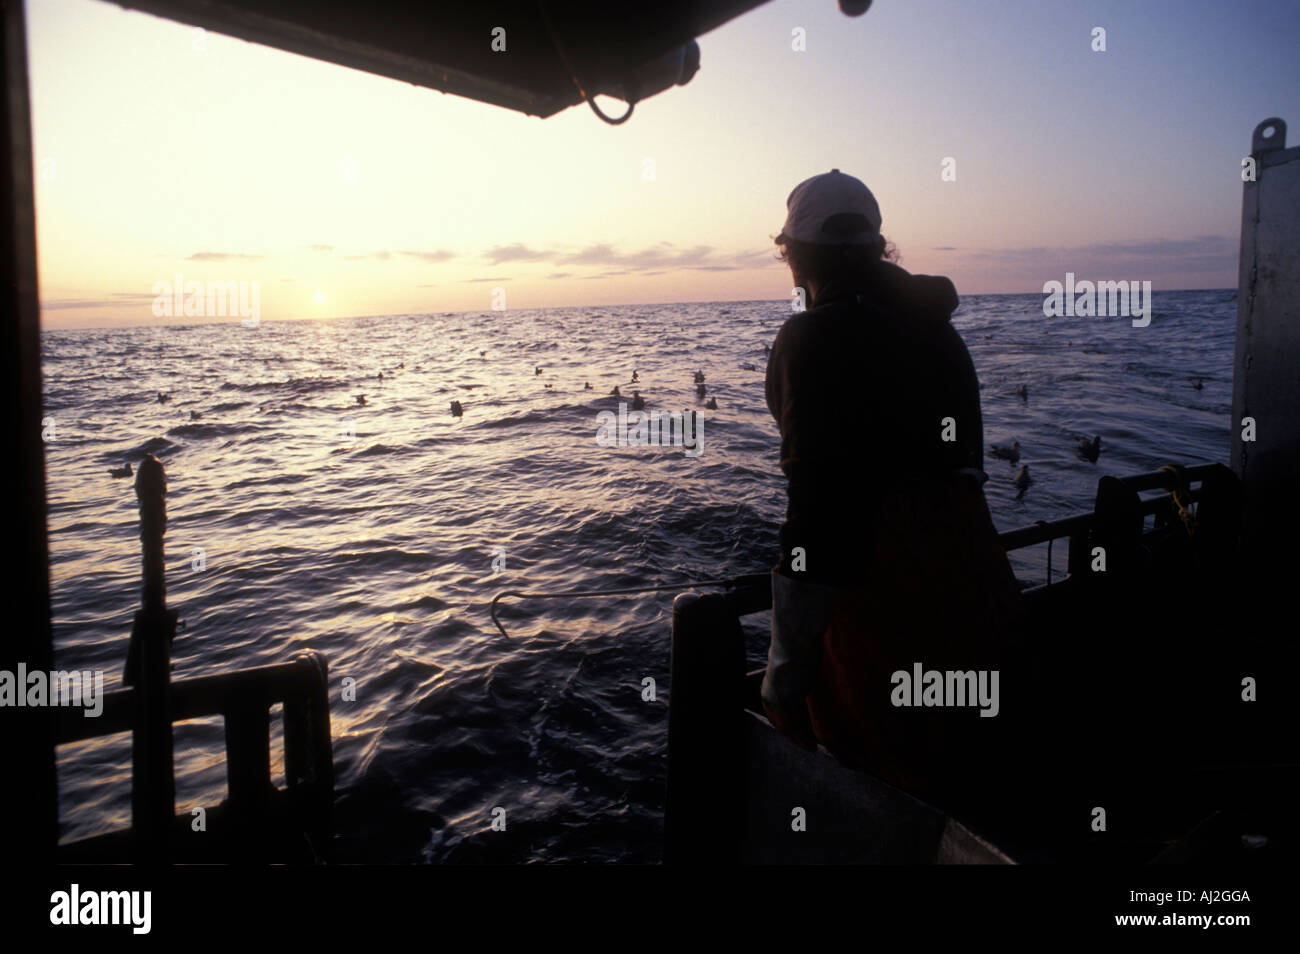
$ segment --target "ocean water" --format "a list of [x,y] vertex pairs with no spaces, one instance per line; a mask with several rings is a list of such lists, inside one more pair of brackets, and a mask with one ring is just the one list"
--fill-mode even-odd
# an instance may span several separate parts
[[[776,429],[763,400],[764,351],[789,313],[788,302],[757,301],[374,317],[354,319],[44,332],[45,405],[56,435],[46,446],[56,667],[105,670],[106,689],[118,686],[140,580],[137,514],[131,480],[112,480],[109,469],[153,452],[168,469],[168,599],[184,621],[173,646],[175,677],[286,660],[308,648],[329,660],[340,857],[399,862],[659,861],[666,765],[670,593],[583,600],[508,601],[505,638],[491,625],[488,605],[497,591],[646,586],[765,571],[776,562],[776,529],[785,508]],[[986,458],[986,495],[1000,531],[1090,510],[1099,476],[1228,459],[1235,291],[1156,292],[1151,326],[1134,329],[1127,319],[1043,318],[1041,295],[967,296],[954,319],[980,372],[986,443],[1018,441],[1036,483],[1017,501],[1009,463]],[[67,841],[129,824],[130,737],[116,736],[59,748],[61,837]],[[700,410],[705,450],[695,459],[676,448],[598,446],[597,412],[617,408],[612,386],[644,394],[648,408]],[[213,805],[226,795],[220,720],[181,724],[176,731],[177,810]],[[1046,549],[1013,553],[1015,572],[1027,584],[1046,580]],[[765,618],[746,620],[753,660],[763,660]],[[1075,456],[1077,437],[1103,437],[1096,465]],[[719,409],[705,412],[691,378],[701,368]],[[495,807],[506,808],[506,832],[489,830]],[[657,700],[642,701],[644,678],[657,680]],[[356,701],[342,700],[342,679],[356,679]],[[882,453],[854,426],[867,455]]]

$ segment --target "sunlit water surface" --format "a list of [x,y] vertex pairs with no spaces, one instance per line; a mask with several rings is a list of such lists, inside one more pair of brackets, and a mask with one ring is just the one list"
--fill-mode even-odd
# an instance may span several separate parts
[[[776,562],[776,529],[785,508],[776,428],[763,403],[764,350],[789,312],[786,302],[736,302],[428,315],[44,333],[45,407],[57,430],[46,450],[57,667],[105,670],[108,688],[118,686],[140,579],[137,515],[131,481],[110,479],[109,469],[153,452],[168,469],[168,597],[186,624],[173,644],[176,677],[285,660],[307,648],[327,656],[342,858],[437,862],[559,860],[658,861],[662,851],[671,595],[514,603],[504,614],[509,640],[491,626],[487,605],[496,591],[655,585],[765,570]],[[986,492],[999,530],[1089,510],[1100,475],[1151,471],[1161,464],[1227,460],[1235,292],[1157,292],[1151,326],[1134,329],[1127,319],[1044,319],[1041,295],[967,297],[955,318],[981,375],[986,444],[1019,440],[1035,484],[1017,501],[1009,464],[988,458]],[[73,839],[129,824],[130,738],[121,736],[60,748],[61,837]],[[703,409],[691,379],[702,368],[719,409],[704,412],[704,454],[693,460],[678,449],[598,447],[596,413],[616,407],[615,383],[629,396],[633,369],[650,408]],[[226,794],[219,719],[177,727],[177,811],[216,803]],[[888,449],[874,446],[866,407],[845,426],[870,462],[889,467]],[[1016,573],[1027,583],[1046,579],[1043,547],[1014,554]],[[1098,464],[1076,457],[1077,437],[1102,435]],[[747,621],[753,660],[764,658],[763,616]],[[489,831],[494,807],[507,809],[507,832]],[[644,678],[657,680],[657,701],[642,701]],[[343,701],[343,678],[356,679],[356,701]],[[505,550],[505,571],[492,570],[496,548]],[[193,548],[203,548],[206,567],[196,571]]]

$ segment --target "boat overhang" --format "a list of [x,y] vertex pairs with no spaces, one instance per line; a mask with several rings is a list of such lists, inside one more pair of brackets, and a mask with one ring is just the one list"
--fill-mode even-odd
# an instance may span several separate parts
[[613,93],[623,90],[639,68],[767,0],[663,0],[657,3],[609,3],[584,0],[486,0],[470,3],[412,4],[403,0],[377,0],[364,4],[324,0],[309,5],[290,0],[114,0],[122,6],[276,48],[546,118],[583,101],[574,73],[588,91]]

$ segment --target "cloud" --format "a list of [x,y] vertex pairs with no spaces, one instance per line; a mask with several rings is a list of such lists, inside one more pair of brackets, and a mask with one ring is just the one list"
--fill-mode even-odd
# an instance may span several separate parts
[[231,253],[204,251],[192,254],[187,260],[192,261],[223,262],[256,262],[266,260],[267,256],[263,254]]
[[[517,242],[490,247],[482,253],[482,259],[492,265],[521,262],[549,262],[561,268],[547,275],[550,280],[577,277],[571,267],[604,268],[603,276],[637,274],[660,274],[672,270],[695,270],[717,272],[768,268],[778,263],[770,250],[752,250],[726,253],[708,245],[680,246],[665,242],[638,249],[625,249],[608,242],[599,242],[577,249],[543,249]],[[385,262],[401,257],[431,264],[442,263],[459,257],[458,253],[448,249],[381,249],[340,256],[342,260],[350,262],[371,261]],[[266,260],[268,255],[202,251],[188,257],[192,261],[223,262],[253,262]],[[336,246],[318,243],[301,246],[307,251],[319,254],[337,254]],[[468,281],[500,281],[489,278]]]
[[680,267],[703,266],[709,264],[709,257],[713,251],[712,247],[703,245],[679,250],[670,243],[664,243],[636,252],[623,252],[606,243],[601,243],[555,259],[558,265],[600,265],[621,267],[631,270],[646,270],[653,267]]
[[1238,253],[1237,240],[1226,236],[1200,236],[1196,238],[1106,242],[1074,247],[1038,247],[966,250],[961,253],[961,260],[977,265],[992,276],[1030,278],[1036,281],[1062,280],[1067,271],[1075,273],[1077,280],[1150,280],[1155,277],[1229,271],[1235,272]]
[[778,258],[774,248],[770,247],[744,253],[738,253],[732,256],[733,263],[742,268],[765,268],[777,266],[784,268],[789,267]]
[[586,265],[609,264],[620,260],[621,256],[610,244],[597,244],[586,248],[580,252],[561,256],[557,252],[555,260],[561,264]]
[[[682,247],[666,242],[637,250],[624,250],[606,242],[592,244],[575,251],[536,249],[520,243],[493,247],[482,256],[494,265],[509,262],[549,261],[559,266],[602,267],[618,271],[606,271],[604,275],[642,273],[652,270],[659,272],[671,269],[690,269],[712,271],[726,271],[769,267],[776,264],[775,256],[770,251],[756,250],[720,254],[713,246],[701,245]],[[573,272],[559,271],[548,277],[570,277]]]
[[496,246],[486,251],[483,256],[488,261],[494,265],[510,262],[547,260],[553,257],[548,253],[531,249],[520,243],[516,243],[506,246]]
[[483,278],[478,278],[462,280],[465,283],[497,282],[504,282],[510,280],[506,277],[487,277]]
[[114,293],[105,298],[77,299],[56,299],[40,302],[40,310],[53,310],[84,309],[110,307],[122,307],[152,303],[156,296],[151,293]]
[[[430,263],[436,263],[445,261],[455,257],[455,253],[448,250],[437,249],[433,250],[414,250],[408,249],[396,250],[383,249],[374,251],[343,256],[344,261],[359,261],[366,260],[389,261],[396,255],[407,257]],[[311,251],[325,253],[334,251],[334,247],[329,245],[310,245],[305,247]]]

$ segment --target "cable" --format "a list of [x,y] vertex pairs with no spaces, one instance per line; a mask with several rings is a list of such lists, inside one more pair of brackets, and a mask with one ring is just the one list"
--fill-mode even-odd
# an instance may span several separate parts
[[603,121],[611,125],[619,125],[625,122],[631,117],[634,107],[634,103],[629,103],[625,114],[618,118],[612,118],[603,112],[593,99],[587,97],[586,101],[593,112]]
[[500,600],[507,597],[527,599],[578,598],[613,595],[626,595],[639,593],[687,589],[698,587],[734,584],[744,577],[737,577],[707,580],[677,584],[593,590],[577,590],[551,593],[541,592],[503,591],[497,594],[493,599],[490,606],[490,614],[493,622],[504,637],[509,638],[497,615],[497,605]]
[[577,77],[576,71],[554,28],[547,11],[545,0],[539,0],[538,5],[539,14],[554,47],[580,96],[600,119],[611,125],[619,125],[625,122],[631,117],[635,104],[629,101],[627,111],[621,117],[613,118],[604,113],[587,92]]

